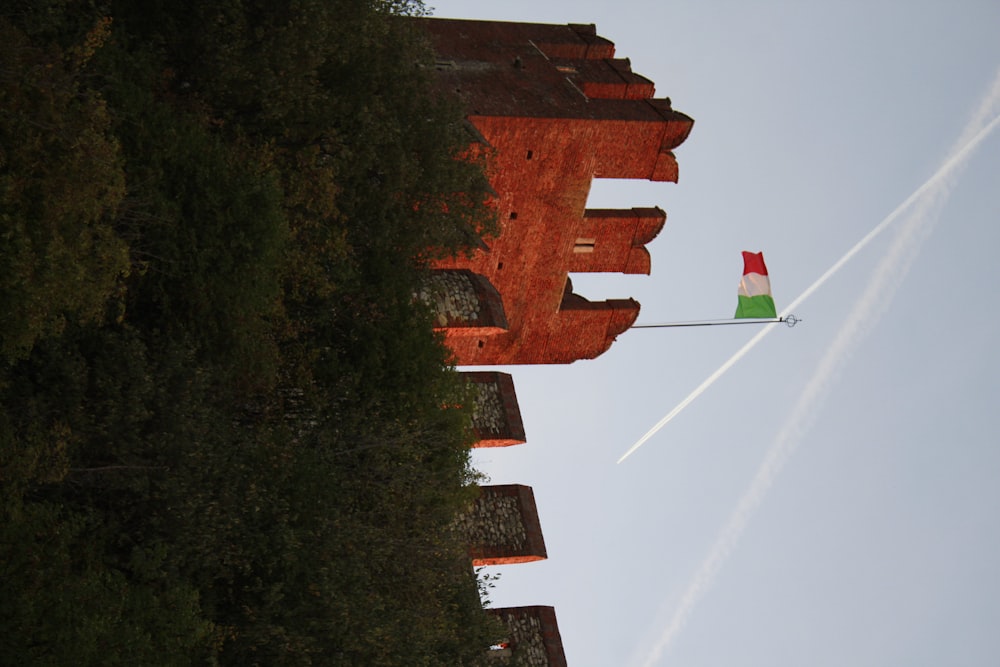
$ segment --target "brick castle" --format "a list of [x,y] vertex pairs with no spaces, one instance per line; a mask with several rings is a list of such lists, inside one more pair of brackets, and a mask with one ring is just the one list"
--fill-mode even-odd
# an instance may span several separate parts
[[[435,304],[437,321],[458,366],[567,363],[599,356],[636,321],[640,304],[628,298],[593,303],[573,292],[570,272],[650,273],[650,257],[645,247],[662,229],[666,216],[659,208],[586,209],[592,178],[625,178],[676,182],[679,170],[673,152],[689,135],[694,120],[672,108],[669,98],[655,98],[653,82],[631,71],[629,60],[615,58],[614,43],[597,35],[594,25],[557,25],[420,18],[435,50],[439,86],[464,100],[477,151],[484,152],[501,230],[471,257],[440,262],[424,296]],[[460,521],[470,540],[470,552],[474,565],[520,563],[547,558],[534,496],[529,486],[486,486],[475,506]],[[495,652],[503,663],[515,656],[526,665],[567,665],[553,607],[533,606],[490,610],[505,620],[510,630],[510,641]],[[479,446],[508,446],[526,442],[511,375],[497,372],[466,373],[476,390],[475,428]]]

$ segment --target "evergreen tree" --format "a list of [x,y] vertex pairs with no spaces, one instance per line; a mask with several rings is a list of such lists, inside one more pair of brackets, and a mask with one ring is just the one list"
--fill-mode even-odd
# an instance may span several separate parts
[[430,53],[408,16],[423,12],[416,1],[302,0],[277,5],[247,0],[186,3],[121,0],[18,0],[0,15],[0,225],[0,320],[0,654],[17,664],[475,665],[500,632],[481,610],[477,581],[451,520],[470,500],[477,477],[468,460],[469,398],[415,293],[433,253],[461,252],[494,226],[482,166],[462,159],[467,140],[459,107],[434,93],[428,76]]

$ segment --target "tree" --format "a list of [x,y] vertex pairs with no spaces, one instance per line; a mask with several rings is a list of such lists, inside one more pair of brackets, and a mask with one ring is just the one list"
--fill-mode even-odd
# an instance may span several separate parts
[[475,573],[450,525],[478,479],[469,462],[468,400],[424,305],[414,298],[432,253],[461,251],[494,223],[481,165],[462,159],[467,141],[459,108],[430,91],[425,64],[431,56],[414,25],[401,18],[422,8],[409,0],[302,0],[286,5],[239,0],[195,3],[48,0],[20,3],[0,23],[0,125],[1,260],[16,268],[0,282],[0,558],[0,650],[24,663],[476,665],[501,631],[481,610]]
[[67,321],[94,322],[103,318],[108,300],[116,296],[130,269],[127,246],[115,233],[113,222],[126,190],[119,145],[110,132],[111,121],[103,98],[82,87],[79,80],[89,54],[105,37],[107,25],[99,23],[75,53],[65,54],[56,47],[42,48],[32,45],[25,34],[4,19],[0,21],[0,218],[0,311],[20,315],[6,321],[0,336],[0,358],[10,360],[24,356],[40,337],[58,333]]

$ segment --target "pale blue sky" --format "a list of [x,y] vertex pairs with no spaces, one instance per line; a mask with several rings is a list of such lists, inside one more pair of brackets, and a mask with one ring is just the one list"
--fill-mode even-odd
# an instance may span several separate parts
[[[494,568],[502,575],[492,597],[495,606],[554,605],[570,667],[653,665],[838,666],[997,665],[1000,657],[1000,441],[994,421],[1000,406],[1000,327],[995,292],[1000,229],[1000,130],[995,130],[969,159],[920,250],[893,297],[837,359],[826,393],[805,415],[801,434],[785,439],[791,452],[685,615],[686,623],[656,652],[682,599],[790,418],[800,397],[888,254],[902,217],[795,312],[805,321],[793,330],[776,330],[691,406],[620,466],[614,463],[628,447],[752,336],[750,327],[627,331],[604,357],[565,366],[511,367],[529,441],[520,447],[476,452],[477,465],[497,483],[525,483],[534,489],[549,555],[546,562]],[[575,290],[591,299],[633,296],[643,303],[642,322],[728,317],[735,307],[741,250],[764,250],[778,307],[789,303],[940,167],[1000,69],[1000,1],[882,2],[480,2],[433,2],[438,17],[592,23],[679,109],[696,119],[692,135],[677,151],[680,183],[597,182],[591,193],[591,207],[660,206],[668,212],[667,226],[652,246],[652,276],[575,276]]]

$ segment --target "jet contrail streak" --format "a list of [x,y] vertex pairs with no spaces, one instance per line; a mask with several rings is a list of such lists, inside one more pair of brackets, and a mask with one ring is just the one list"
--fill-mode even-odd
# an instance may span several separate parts
[[[986,124],[986,119],[1000,110],[1000,71],[990,91],[960,136],[959,147],[938,171],[916,192],[922,197],[877,267],[874,276],[818,365],[748,488],[719,534],[712,548],[686,589],[668,625],[642,664],[651,667],[657,662],[686,623],[695,605],[705,593],[746,527],[752,514],[759,505],[816,414],[816,408],[850,352],[865,333],[865,325],[882,314],[918,253],[920,245],[930,232],[936,219],[936,209],[944,203],[957,177],[955,169],[1000,122],[1000,115]],[[889,217],[895,217],[902,208],[917,200],[912,196]],[[790,307],[801,302],[815,288],[815,284]],[[831,269],[821,280],[833,275]]]
[[617,460],[619,464],[626,459],[707,389],[732,366],[736,363],[775,327],[777,323],[771,323],[764,327],[728,360],[714,372],[682,401],[668,413],[644,435],[624,454]]
[[[784,317],[800,305],[836,273],[860,251],[883,231],[917,200],[924,196],[958,165],[964,161],[969,155],[1000,121],[999,115],[980,130],[959,150],[954,154],[925,182],[836,262],[801,294],[782,310],[779,316]],[[707,389],[778,325],[774,323],[768,325],[761,330],[672,410],[658,422],[618,459],[619,464],[631,455]]]

